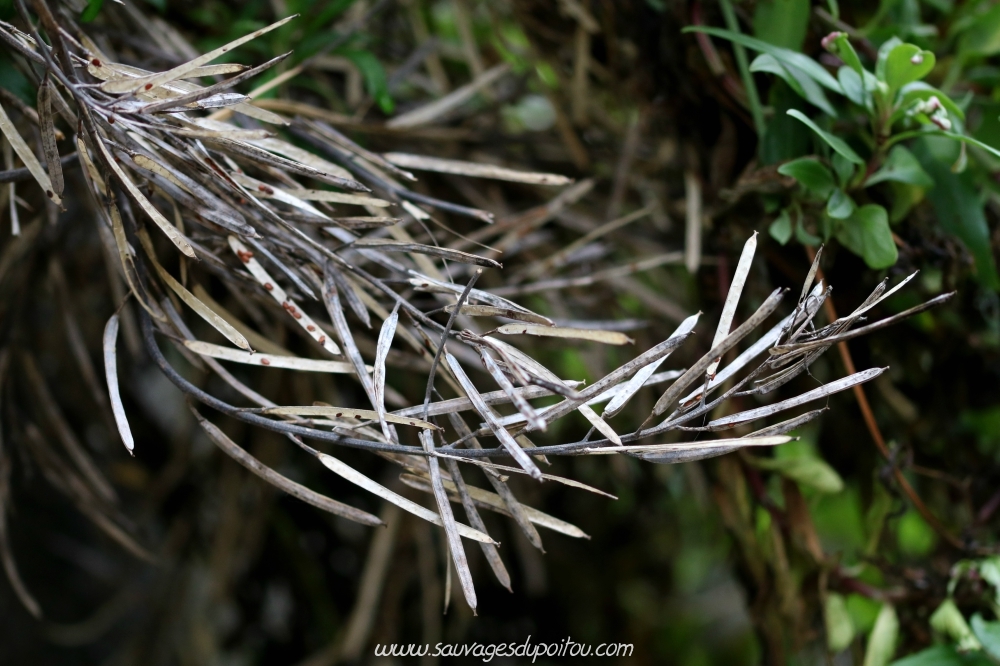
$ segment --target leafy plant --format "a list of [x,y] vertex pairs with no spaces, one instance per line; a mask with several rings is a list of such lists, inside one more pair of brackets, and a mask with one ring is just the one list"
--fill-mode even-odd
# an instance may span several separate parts
[[[823,48],[841,61],[835,76],[816,60],[802,53],[733,31],[700,26],[687,29],[730,40],[760,53],[749,65],[749,71],[773,74],[822,115],[814,119],[796,107],[785,112],[811,130],[819,154],[792,160],[778,167],[778,172],[795,180],[800,188],[770,227],[771,236],[784,245],[793,235],[807,245],[834,238],[876,270],[895,265],[898,255],[891,224],[900,221],[928,190],[938,190],[943,197],[953,184],[943,171],[954,177],[966,169],[968,158],[966,145],[1000,158],[1000,151],[964,133],[965,115],[959,103],[923,80],[935,70],[935,53],[893,37],[881,44],[871,68],[867,68],[845,32],[833,32],[822,39]],[[958,216],[969,224],[948,230],[966,242],[976,258],[981,280],[992,285],[996,282],[991,254],[981,249],[989,245],[982,232],[986,228],[971,213]],[[949,171],[928,163],[941,160],[921,145],[932,137],[944,137],[962,146]],[[827,94],[832,92],[840,98],[835,105]]]

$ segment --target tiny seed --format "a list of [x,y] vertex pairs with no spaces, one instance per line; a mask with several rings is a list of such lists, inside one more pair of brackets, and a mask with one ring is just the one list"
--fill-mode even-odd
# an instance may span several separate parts
[[153,87],[151,83],[147,83],[144,87],[144,89],[148,91],[149,90]]
[[265,289],[269,291],[271,291],[275,288],[274,287],[271,283],[265,283],[264,286]]
[[320,344],[324,344],[326,340],[326,337],[321,335],[318,341]]
[[261,360],[261,364],[264,365],[270,365],[270,360],[266,358],[262,358]]
[[307,329],[309,332],[314,332],[316,329],[314,325],[309,325],[308,324]]
[[101,61],[100,60],[95,58],[90,63],[96,67],[101,67],[102,65]]

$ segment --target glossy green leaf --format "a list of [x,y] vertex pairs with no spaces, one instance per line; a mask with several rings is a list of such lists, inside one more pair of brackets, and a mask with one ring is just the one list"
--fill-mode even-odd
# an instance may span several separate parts
[[844,484],[842,479],[832,467],[820,458],[809,456],[799,456],[787,458],[757,459],[754,463],[759,467],[776,472],[798,483],[802,486],[811,488],[822,493],[837,493],[843,490]]
[[860,106],[867,106],[867,95],[860,75],[848,66],[843,66],[838,69],[837,77],[845,96],[854,103]]
[[811,132],[799,122],[785,113],[788,109],[804,107],[804,101],[781,79],[773,81],[768,94],[768,103],[774,110],[773,116],[768,120],[763,134],[760,138],[759,155],[761,163],[765,165],[777,164],[812,152],[813,141]]
[[982,645],[976,637],[952,598],[949,597],[942,602],[929,619],[930,626],[937,632],[949,637],[956,642],[960,651],[965,651],[982,649]]
[[876,204],[869,204],[856,209],[851,217],[843,222],[837,232],[836,237],[847,248],[864,259],[867,265],[874,269],[886,268],[895,264],[898,258],[898,252],[892,237],[886,209]]
[[828,593],[824,607],[824,620],[826,632],[827,648],[832,653],[838,653],[847,648],[853,640],[856,632],[854,624],[848,612],[844,596],[834,593]]
[[835,186],[833,177],[829,170],[815,158],[805,157],[781,165],[777,170],[779,174],[793,178],[807,190],[821,198],[825,198],[829,196]]
[[842,60],[853,71],[860,76],[863,75],[864,71],[861,61],[852,45],[850,44],[849,37],[846,33],[841,33],[831,44],[830,50]]
[[88,0],[87,5],[81,12],[80,17],[81,22],[86,23],[92,22],[99,14],[104,4],[103,0]]
[[757,4],[753,19],[754,36],[764,41],[782,47],[797,51],[801,51],[805,38],[810,15],[810,0],[760,0]]
[[952,645],[936,645],[917,653],[893,662],[890,666],[995,666],[994,662],[980,652],[965,654],[960,654]]
[[833,191],[828,200],[826,212],[832,218],[841,220],[849,218],[857,208],[852,198],[839,188],[838,188]]
[[889,214],[890,224],[895,224],[899,222],[907,216],[914,206],[921,202],[925,196],[925,188],[893,182],[889,182],[890,187],[892,203]]
[[898,37],[892,37],[880,46],[877,55],[875,70],[875,75],[877,79],[884,82],[886,79],[886,65],[888,57],[892,50],[903,43]]
[[895,648],[899,633],[899,621],[894,607],[887,603],[882,606],[873,628],[869,636],[864,658],[863,666],[887,666],[895,652]]
[[359,50],[343,51],[344,56],[351,60],[361,73],[365,81],[367,91],[376,102],[384,113],[391,113],[394,108],[394,103],[388,91],[386,73],[381,63],[375,55],[368,51]]
[[971,628],[975,636],[979,641],[987,653],[996,659],[1000,659],[1000,622],[994,621],[985,621],[981,615],[977,613],[971,618]]
[[958,52],[962,58],[991,56],[1000,53],[1000,5],[994,5],[990,10],[976,17],[962,34],[958,42]]
[[932,52],[924,50],[913,44],[899,44],[888,54],[885,64],[885,75],[884,80],[889,86],[891,95],[893,95],[905,85],[922,79],[933,70],[936,60]]
[[781,214],[769,225],[769,235],[782,245],[785,245],[790,239],[792,235],[792,225],[788,210],[782,210]]
[[836,152],[855,164],[862,165],[866,162],[845,142],[841,139],[822,129],[809,118],[797,110],[793,109],[787,112],[787,114],[799,120],[811,129],[822,139]]
[[883,166],[865,181],[865,186],[869,187],[882,182],[891,181],[923,187],[932,187],[935,183],[922,167],[916,157],[902,145],[896,145],[891,149]]
[[838,181],[841,187],[846,187],[854,177],[857,170],[856,165],[835,152],[831,160],[832,165]]
[[913,143],[912,150],[924,169],[935,183],[935,187],[928,190],[926,195],[932,204],[941,227],[947,232],[959,238],[966,246],[974,258],[977,278],[980,283],[992,289],[1000,289],[1000,277],[997,273],[983,204],[978,195],[978,190],[970,173],[956,174],[951,172],[950,165],[938,160],[930,149],[930,137]]
[[749,67],[751,72],[767,72],[778,76],[783,80],[801,97],[831,116],[836,116],[836,112],[823,90],[813,79],[807,76],[800,70],[791,65],[783,65],[771,55],[765,53],[759,55],[751,63]]
[[815,60],[795,51],[777,46],[749,36],[727,30],[703,26],[687,26],[682,32],[700,32],[728,40],[759,52],[771,55],[783,64],[787,63],[801,70],[807,75],[823,86],[838,93],[842,93],[839,84],[835,78]]

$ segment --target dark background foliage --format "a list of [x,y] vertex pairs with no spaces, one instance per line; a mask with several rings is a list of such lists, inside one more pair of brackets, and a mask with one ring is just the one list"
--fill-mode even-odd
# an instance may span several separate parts
[[[888,374],[864,388],[892,457],[881,457],[852,392],[832,397],[829,412],[773,455],[826,462],[843,487],[835,493],[760,467],[744,455],[665,467],[622,457],[553,459],[551,470],[617,494],[615,501],[552,484],[510,481],[522,501],[580,526],[590,541],[544,532],[545,555],[533,549],[509,520],[486,515],[513,579],[513,594],[499,587],[476,548],[468,549],[479,595],[479,617],[473,617],[456,591],[444,616],[444,543],[437,531],[411,517],[401,518],[362,662],[370,663],[374,643],[573,641],[634,643],[636,664],[861,664],[878,609],[890,600],[901,624],[897,658],[946,639],[928,621],[944,599],[955,562],[995,552],[1000,479],[1000,300],[972,260],[985,250],[965,245],[928,200],[894,227],[900,258],[894,267],[876,272],[834,241],[822,261],[838,313],[850,311],[886,275],[893,283],[919,268],[914,287],[879,309],[884,316],[945,291],[959,291],[948,306],[849,344],[855,367],[890,366]],[[601,240],[591,259],[578,259],[564,273],[579,275],[685,245],[685,174],[701,181],[706,217],[702,266],[692,274],[682,265],[660,267],[620,281],[524,297],[524,304],[557,318],[643,320],[632,334],[640,351],[665,338],[683,315],[703,310],[714,327],[742,244],[755,229],[763,233],[738,320],[747,316],[775,286],[799,289],[811,259],[797,240],[782,246],[765,233],[776,215],[775,198],[791,198],[793,186],[775,173],[773,163],[818,150],[800,127],[772,120],[762,146],[740,93],[739,72],[728,43],[714,41],[723,72],[713,73],[688,24],[724,25],[716,2],[581,0],[600,25],[591,36],[587,113],[573,118],[576,20],[555,2],[298,2],[206,2],[134,3],[135,11],[164,19],[203,51],[295,11],[304,17],[234,53],[230,61],[254,63],[292,48],[298,63],[375,6],[377,10],[338,50],[341,65],[307,71],[268,97],[301,100],[340,117],[342,129],[370,149],[489,160],[598,180],[595,190],[542,230],[545,238],[505,262],[505,275],[530,265],[599,223],[657,201],[656,213]],[[376,532],[329,516],[272,489],[212,448],[186,410],[181,396],[142,354],[122,354],[126,403],[138,445],[129,459],[79,374],[64,331],[67,308],[87,341],[95,341],[116,304],[111,294],[82,188],[70,178],[66,212],[40,231],[36,247],[11,275],[2,266],[14,255],[6,213],[0,231],[0,330],[14,357],[29,349],[66,422],[114,483],[135,536],[157,555],[155,565],[137,559],[106,538],[45,480],[8,424],[33,419],[50,435],[57,429],[21,365],[3,380],[4,457],[11,471],[8,530],[17,568],[46,615],[36,622],[0,580],[0,662],[7,664],[336,664]],[[863,39],[877,45],[894,33],[935,50],[941,65],[928,79],[940,86],[960,54],[961,22],[976,18],[974,3],[843,1],[838,8],[843,24],[867,27]],[[397,81],[393,74],[420,45],[416,16],[438,40],[439,64],[452,89],[476,76],[455,22],[456,5],[471,14],[475,50],[487,68],[506,59],[516,72],[437,124],[438,132],[380,132],[382,121],[438,96],[433,69],[424,64]],[[304,459],[280,437],[227,422],[227,433],[262,461],[322,493],[377,514],[384,510],[379,501]],[[513,215],[551,197],[532,187],[484,185],[427,173],[418,186],[440,197]],[[969,103],[970,133],[996,146],[995,59],[988,54],[959,66],[951,93]],[[820,38],[831,30],[827,3],[760,0],[734,5],[745,31],[752,32],[764,4],[790,15],[806,6],[800,43],[791,46],[820,59]],[[595,379],[632,353],[585,344],[570,348],[538,342],[537,352],[563,377]],[[356,388],[278,371],[256,386],[274,400],[354,400]],[[971,191],[988,224],[987,256],[997,247],[997,172],[978,160],[969,173]],[[842,597],[855,637],[834,656],[827,651],[831,593]],[[963,580],[954,596],[963,615],[992,612],[986,582]],[[846,374],[841,356],[831,349],[788,394]],[[375,456],[349,452],[344,460],[416,500]],[[777,109],[803,104],[782,83],[757,75],[764,104]],[[152,69],[170,65],[136,35],[125,56]],[[395,366],[388,382],[406,396],[423,395],[423,378]],[[580,420],[554,426],[537,444],[576,441],[587,433]],[[893,476],[899,468],[948,536],[931,527]],[[0,61],[0,85],[33,101],[33,93],[6,61]],[[656,395],[643,393],[622,418],[633,430],[648,414]],[[92,25],[96,31],[121,29],[120,9],[107,2]],[[669,361],[682,369],[710,348],[707,334]],[[443,215],[449,226],[468,234],[479,225]],[[241,308],[218,284],[211,291],[227,308]],[[486,274],[480,284],[499,288],[503,275]],[[50,257],[59,256],[64,277],[54,276]]]

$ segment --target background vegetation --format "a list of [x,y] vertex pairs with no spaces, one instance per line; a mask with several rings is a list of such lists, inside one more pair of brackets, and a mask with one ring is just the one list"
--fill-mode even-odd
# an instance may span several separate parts
[[[634,642],[633,664],[988,664],[1000,660],[1000,560],[997,555],[1000,496],[1000,304],[996,264],[1000,128],[1000,5],[943,0],[682,2],[665,0],[224,2],[206,2],[67,3],[97,35],[133,30],[121,58],[156,70],[172,66],[163,24],[204,52],[295,12],[303,16],[234,52],[226,61],[253,64],[293,49],[293,56],[244,87],[247,91],[292,69],[335,40],[336,48],[260,97],[260,106],[294,116],[302,102],[367,148],[507,164],[595,181],[553,207],[551,190],[422,173],[415,190],[497,213],[504,235],[445,212],[439,217],[452,229],[505,249],[503,272],[486,273],[480,283],[555,319],[615,321],[645,349],[664,339],[684,317],[701,309],[715,322],[744,242],[756,229],[760,245],[737,320],[747,317],[776,286],[798,290],[820,242],[835,311],[850,312],[884,276],[895,282],[919,268],[914,284],[878,309],[890,315],[946,290],[959,292],[948,305],[830,352],[789,388],[801,391],[859,368],[890,367],[875,383],[831,398],[828,413],[797,432],[802,438],[775,450],[670,466],[623,457],[554,459],[550,470],[614,493],[615,501],[549,483],[510,482],[523,501],[580,526],[590,541],[545,534],[543,556],[509,522],[484,517],[503,545],[514,593],[497,584],[477,550],[469,559],[479,589],[479,618],[458,601],[443,615],[445,542],[424,522],[384,512],[377,499],[307,464],[278,436],[248,428],[227,431],[265,463],[325,494],[396,521],[390,532],[349,524],[277,492],[213,449],[175,391],[136,347],[121,355],[137,457],[127,458],[82,379],[66,331],[75,328],[98,360],[101,330],[114,307],[94,226],[73,225],[74,207],[41,232],[46,245],[24,257],[12,237],[8,207],[0,229],[0,326],[11,349],[33,348],[49,402],[22,371],[4,380],[3,390],[35,405],[46,430],[73,430],[116,485],[133,534],[158,554],[156,565],[132,556],[84,521],[16,445],[5,443],[0,494],[7,502],[6,531],[18,571],[46,615],[40,622],[27,613],[6,581],[0,584],[2,663],[330,664],[370,657],[373,643],[561,640]],[[535,349],[560,376],[594,380],[631,357],[614,348],[539,344]],[[505,65],[510,69],[461,104],[422,126],[393,127],[392,120]],[[5,106],[36,103],[34,88],[0,49],[0,81]],[[288,374],[257,388],[270,396],[349,392]],[[578,280],[531,292],[539,264],[583,237],[552,269],[552,277]],[[588,432],[584,420],[556,423],[536,444],[576,441]],[[677,251],[658,267],[587,280],[599,270]],[[408,396],[424,392],[403,358],[390,369],[390,383]],[[621,418],[637,428],[657,396],[639,394]],[[670,358],[670,368],[684,368],[711,347],[706,339]],[[416,499],[395,477],[359,457],[358,468]],[[346,639],[363,610],[374,619],[360,645]],[[376,597],[358,596],[366,576],[382,571]],[[243,307],[217,284],[212,293],[230,310]],[[0,19],[15,20],[13,5],[0,2]],[[643,211],[616,229],[601,224]],[[57,270],[45,257],[58,251],[65,258]],[[58,403],[59,419],[39,406]]]

